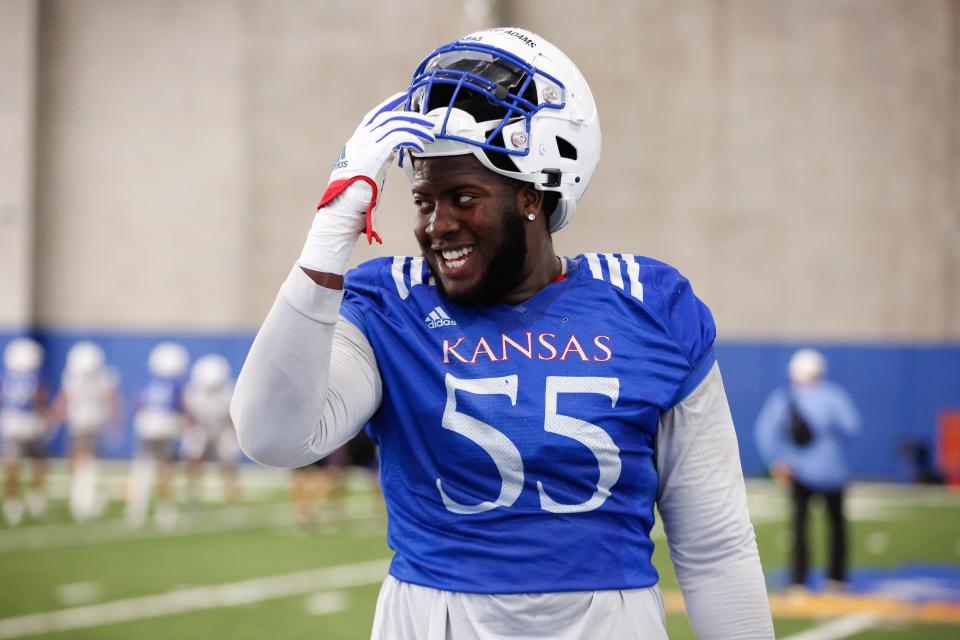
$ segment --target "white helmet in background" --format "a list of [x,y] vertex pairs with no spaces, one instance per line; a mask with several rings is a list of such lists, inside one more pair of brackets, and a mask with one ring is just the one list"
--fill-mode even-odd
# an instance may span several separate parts
[[[560,198],[555,210],[546,212],[551,234],[568,223],[601,158],[601,131],[596,105],[588,84],[573,62],[558,48],[532,32],[517,28],[494,28],[467,35],[432,52],[416,68],[408,92],[406,108],[435,120],[436,142],[426,145],[425,152],[411,152],[416,158],[472,154],[490,170],[510,178],[534,184],[538,190],[558,193]],[[406,162],[408,175],[412,175],[412,163]]]
[[231,369],[229,363],[223,356],[216,354],[208,354],[198,359],[194,364],[191,371],[190,380],[191,384],[204,389],[214,389],[224,386],[230,378],[231,374]]
[[164,378],[174,378],[182,376],[187,370],[189,359],[189,354],[184,346],[174,342],[161,342],[154,347],[149,355],[148,366],[150,373],[156,376]]
[[4,367],[8,370],[18,372],[26,372],[38,370],[42,363],[44,352],[40,344],[33,339],[24,337],[15,339],[9,342],[4,349]]
[[97,344],[93,342],[84,340],[76,343],[71,347],[67,355],[66,366],[66,371],[71,374],[80,375],[86,375],[100,370],[105,365],[105,355],[103,349]]
[[823,378],[827,368],[825,359],[820,352],[809,348],[801,349],[794,353],[790,360],[788,367],[788,374],[791,381],[798,384],[807,384]]

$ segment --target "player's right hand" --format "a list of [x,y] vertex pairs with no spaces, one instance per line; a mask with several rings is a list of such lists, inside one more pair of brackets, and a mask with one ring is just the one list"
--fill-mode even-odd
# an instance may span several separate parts
[[399,148],[408,148],[423,151],[424,145],[434,141],[433,123],[413,113],[401,110],[408,94],[401,92],[392,96],[368,112],[344,147],[333,168],[327,189],[317,208],[327,206],[350,185],[359,181],[370,186],[364,208],[367,214],[366,227],[368,241],[380,240],[373,227],[372,215],[377,206],[388,166]]
[[342,274],[359,234],[365,229],[368,241],[381,240],[374,230],[373,213],[378,203],[386,171],[392,158],[398,149],[407,148],[422,150],[426,144],[434,141],[433,122],[401,110],[407,93],[397,93],[369,111],[346,144],[334,166],[326,191],[318,206],[318,210],[304,245],[298,264],[308,271],[331,274]]

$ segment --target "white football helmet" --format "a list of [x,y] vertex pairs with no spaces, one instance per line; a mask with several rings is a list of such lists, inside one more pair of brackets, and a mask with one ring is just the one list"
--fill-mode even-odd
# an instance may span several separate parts
[[164,378],[176,378],[181,376],[186,372],[189,361],[189,354],[184,346],[174,342],[161,342],[154,347],[149,355],[148,366],[149,370],[153,375]]
[[227,383],[231,375],[231,369],[229,363],[223,356],[216,354],[208,354],[198,359],[194,364],[191,370],[190,383],[200,388],[205,389],[215,389],[220,387]]
[[[600,160],[601,132],[596,105],[588,84],[573,62],[559,49],[536,34],[519,28],[494,28],[467,35],[432,52],[416,68],[408,92],[406,108],[435,120],[436,142],[427,145],[424,152],[411,152],[414,157],[428,157],[473,154],[490,170],[514,179],[533,183],[537,189],[561,194],[555,210],[547,213],[550,233],[557,231],[568,223]],[[412,162],[404,163],[401,153],[401,163],[412,176]]]
[[820,379],[825,375],[827,367],[825,358],[820,352],[809,348],[801,349],[794,353],[789,362],[788,367],[788,375],[791,381],[798,384],[806,384]]
[[66,366],[66,371],[71,374],[80,375],[85,375],[93,373],[97,371],[103,367],[105,363],[105,355],[103,349],[97,344],[93,342],[84,340],[76,343],[71,347],[67,355]]
[[36,371],[42,363],[44,353],[43,349],[39,343],[32,339],[23,337],[25,338],[17,338],[9,342],[4,349],[4,366],[8,371],[23,372]]

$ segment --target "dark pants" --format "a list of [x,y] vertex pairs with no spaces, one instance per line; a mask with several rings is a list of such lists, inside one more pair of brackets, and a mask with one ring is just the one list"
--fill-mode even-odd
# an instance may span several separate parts
[[829,521],[830,549],[828,579],[845,583],[847,575],[846,526],[843,511],[843,489],[831,492],[813,490],[794,479],[792,483],[793,521],[793,551],[791,576],[793,584],[805,584],[809,566],[807,527],[808,508],[811,497],[818,495],[822,496],[826,506]]

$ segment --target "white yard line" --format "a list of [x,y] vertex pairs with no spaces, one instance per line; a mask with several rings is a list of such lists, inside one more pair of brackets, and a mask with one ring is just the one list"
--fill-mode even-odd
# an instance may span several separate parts
[[[66,631],[211,609],[254,604],[269,600],[314,593],[321,590],[333,590],[379,583],[386,577],[389,560],[377,560],[254,579],[218,585],[188,588],[155,595],[132,598],[35,614],[0,619],[0,639],[15,638],[33,635]],[[331,612],[338,609],[328,602],[327,609]]]
[[[214,534],[229,531],[291,527],[296,524],[288,504],[246,505],[242,509],[242,516],[232,520],[223,512],[206,513],[192,522],[185,513],[175,529],[164,530],[149,526],[141,528],[132,528],[122,519],[117,518],[86,523],[71,523],[13,528],[0,531],[0,553],[101,544],[115,542]],[[373,500],[359,496],[347,498],[341,520],[362,520],[379,516],[379,511]]]
[[[242,494],[248,497],[262,497],[286,490],[289,485],[290,470],[257,467],[242,465],[239,470],[238,483]],[[130,468],[130,461],[102,460],[98,462],[98,488],[104,495],[119,498],[123,495]],[[56,461],[47,476],[49,498],[68,500],[70,492],[71,474],[60,461]],[[222,476],[211,464],[203,473],[200,485],[200,494],[203,501],[222,502],[223,496]],[[175,467],[174,484],[175,491],[180,495],[186,495],[187,480],[182,467]]]
[[866,551],[872,555],[880,555],[886,553],[890,545],[890,535],[884,531],[875,531],[868,534],[865,541]]
[[[865,489],[861,484],[851,489],[845,501],[845,509],[849,520],[856,521],[901,520],[907,517],[904,513],[904,508],[948,506],[943,502],[937,503],[926,494],[918,493],[918,501],[910,502],[905,495],[896,494],[891,497],[874,493],[872,488]],[[781,490],[779,494],[772,493],[769,488],[759,488],[758,481],[748,482],[748,499],[749,513],[754,524],[762,524],[772,522],[787,522],[790,517],[790,504],[786,490],[778,487],[773,487]]]
[[55,592],[60,603],[67,606],[75,606],[95,602],[100,599],[102,588],[99,583],[92,581],[83,581],[81,582],[69,583],[60,585],[55,588]]
[[126,540],[134,540],[213,533],[237,529],[264,528],[279,525],[279,521],[285,516],[288,523],[293,519],[288,515],[289,509],[270,505],[268,509],[245,507],[249,516],[245,521],[233,523],[207,516],[194,522],[181,523],[178,528],[167,531],[148,526],[138,529],[130,527],[122,518],[107,519],[86,523],[70,523],[24,527],[0,531],[0,553],[7,552],[87,545]]
[[270,509],[258,509],[256,515],[237,522],[232,522],[212,516],[205,516],[197,521],[178,524],[177,528],[170,530],[159,529],[149,525],[142,528],[132,528],[122,519],[103,520],[91,523],[76,523],[30,527],[0,531],[0,553],[9,552],[92,545],[122,541],[130,541],[212,534],[229,531],[288,526],[293,524],[293,518],[289,514],[289,510],[271,505]]
[[880,619],[879,614],[872,612],[863,612],[826,622],[799,633],[780,639],[784,640],[841,640],[876,626]]
[[341,591],[326,591],[313,594],[307,598],[304,603],[304,609],[309,615],[318,616],[325,615],[342,611],[347,608],[347,599],[345,594]]

